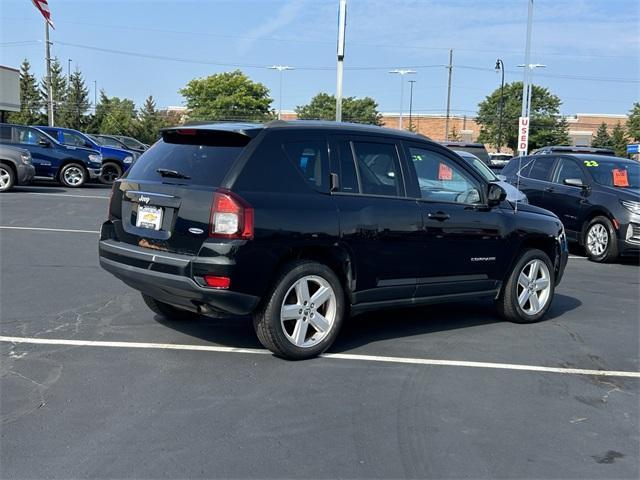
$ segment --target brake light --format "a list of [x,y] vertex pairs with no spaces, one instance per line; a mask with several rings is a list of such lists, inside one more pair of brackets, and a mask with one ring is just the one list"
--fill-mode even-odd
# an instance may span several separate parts
[[254,223],[254,212],[250,205],[238,196],[229,191],[219,191],[214,194],[211,213],[210,228],[210,236],[217,237],[245,239],[249,239],[253,238]]
[[208,287],[223,289],[228,289],[230,285],[230,277],[225,277],[209,275],[205,275],[203,278]]

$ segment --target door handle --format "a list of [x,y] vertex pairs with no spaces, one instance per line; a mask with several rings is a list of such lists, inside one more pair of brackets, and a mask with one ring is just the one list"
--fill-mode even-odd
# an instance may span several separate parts
[[543,190],[546,192],[551,193],[555,191],[556,190],[552,187],[547,187]]
[[432,213],[428,213],[427,216],[430,219],[440,221],[444,221],[450,218],[450,215],[444,212],[438,211],[439,212]]

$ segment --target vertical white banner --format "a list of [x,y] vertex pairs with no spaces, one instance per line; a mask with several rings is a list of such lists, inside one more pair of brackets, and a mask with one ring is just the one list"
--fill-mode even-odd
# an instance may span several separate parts
[[518,151],[520,155],[527,155],[528,149],[529,125],[529,117],[519,117],[518,132]]

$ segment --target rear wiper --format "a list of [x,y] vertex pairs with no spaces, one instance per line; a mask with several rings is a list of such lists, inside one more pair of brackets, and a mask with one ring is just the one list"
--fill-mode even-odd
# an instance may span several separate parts
[[190,179],[191,177],[180,172],[175,170],[167,169],[163,168],[160,168],[155,171],[161,175],[161,176],[166,177],[185,179]]

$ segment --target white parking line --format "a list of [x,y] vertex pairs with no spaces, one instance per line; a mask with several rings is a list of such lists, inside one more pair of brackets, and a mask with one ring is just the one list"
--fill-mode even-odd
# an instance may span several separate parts
[[588,258],[586,257],[579,256],[573,255],[569,255],[569,257],[567,258],[574,259],[580,259],[585,260]]
[[[640,378],[640,372],[626,371],[616,371],[570,368],[561,368],[530,365],[480,362],[445,360],[418,358],[379,356],[354,354],[328,353],[320,356],[324,358],[333,359],[415,365],[463,367],[550,373],[615,377]],[[153,343],[101,341],[55,339],[0,336],[0,342],[32,344],[104,347],[111,348],[127,348],[173,350],[204,351],[222,353],[237,353],[267,355],[271,354],[268,350],[217,346]]]
[[31,227],[9,226],[0,226],[0,229],[11,230],[16,230],[39,231],[53,232],[74,233],[81,233],[98,234],[101,232],[99,231],[68,229],[45,228],[35,227]]
[[16,195],[21,194],[29,195],[52,196],[66,197],[77,198],[83,198],[106,199],[111,198],[107,196],[88,195],[66,194],[51,193],[31,192],[12,192],[12,195],[4,195],[0,196],[0,198],[4,198],[7,199],[11,198]]

